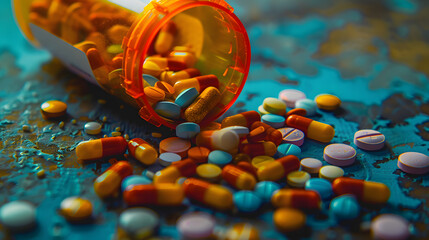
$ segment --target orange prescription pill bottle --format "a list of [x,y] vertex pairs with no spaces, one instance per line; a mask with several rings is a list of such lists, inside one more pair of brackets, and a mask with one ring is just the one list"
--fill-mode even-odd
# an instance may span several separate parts
[[[108,92],[138,107],[140,117],[157,126],[163,125],[173,128],[184,121],[183,114],[186,109],[184,102],[196,101],[195,91],[191,89],[180,94],[180,101],[175,99],[178,94],[162,94],[163,89],[158,89],[159,84],[155,85],[156,81],[164,81],[172,86],[178,82],[197,77],[184,74],[173,74],[188,69],[197,69],[201,76],[215,75],[219,82],[218,89],[221,95],[220,99],[199,123],[204,126],[218,118],[235,102],[245,83],[249,70],[251,54],[249,40],[245,28],[234,12],[233,8],[223,0],[49,0],[13,0],[15,18],[22,31],[31,42],[48,50],[71,70],[91,82],[98,85]],[[176,75],[174,81],[169,81],[168,76]],[[179,118],[172,119],[168,116],[180,116]]]

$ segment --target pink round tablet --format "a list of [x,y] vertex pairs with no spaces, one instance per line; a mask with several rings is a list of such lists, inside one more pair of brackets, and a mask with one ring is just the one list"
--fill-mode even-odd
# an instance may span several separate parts
[[400,216],[392,214],[382,214],[375,218],[371,223],[371,231],[375,239],[403,240],[408,238],[410,236],[409,225],[408,221]]
[[304,139],[305,135],[304,134],[301,130],[287,127],[288,128],[283,128],[277,129],[282,133],[283,137],[283,143],[289,143],[294,144],[298,146],[300,146],[304,143]]
[[212,235],[215,226],[215,222],[214,218],[210,215],[206,213],[202,212],[191,212],[193,213],[188,213],[180,217],[177,222],[177,228],[181,235],[186,239],[193,239],[206,238]]
[[305,171],[311,174],[318,173],[320,169],[323,165],[321,161],[317,159],[313,158],[305,158],[300,161],[301,169],[303,171]]
[[360,130],[355,133],[354,138],[354,144],[358,147],[365,150],[373,151],[378,150],[384,147],[385,141],[385,136],[381,133],[377,131],[369,129],[363,129],[365,130]]
[[407,173],[414,174],[425,174],[429,172],[429,156],[426,155],[421,153],[415,152],[406,152],[401,154],[398,158],[398,167],[403,171]]
[[333,165],[340,166],[347,166],[353,164],[356,158],[356,150],[352,147],[348,145],[344,144],[331,144],[327,146],[326,146],[324,150],[324,154],[323,156],[324,160]]
[[286,90],[282,90],[279,94],[279,98],[286,103],[287,107],[294,108],[295,108],[295,102],[298,100],[307,98],[306,97],[306,95],[301,91],[294,89],[284,89]]

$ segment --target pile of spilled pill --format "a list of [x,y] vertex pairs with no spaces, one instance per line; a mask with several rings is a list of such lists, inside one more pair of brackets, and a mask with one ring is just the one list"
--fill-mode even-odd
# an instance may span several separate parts
[[[118,239],[140,239],[156,235],[161,221],[155,206],[181,207],[185,201],[220,213],[237,214],[249,218],[261,211],[274,211],[272,217],[276,230],[290,236],[306,229],[306,216],[317,214],[322,211],[327,212],[343,224],[356,224],[363,209],[379,209],[388,202],[391,190],[383,183],[345,177],[343,167],[354,165],[356,158],[356,149],[349,145],[341,143],[330,143],[336,132],[331,125],[310,119],[319,110],[332,111],[340,107],[341,101],[335,96],[328,94],[318,95],[314,100],[306,99],[305,94],[292,88],[281,91],[278,98],[266,98],[257,111],[248,111],[224,118],[221,122],[213,122],[203,127],[190,121],[181,124],[176,127],[176,136],[163,139],[158,146],[152,146],[142,138],[130,138],[118,129],[109,136],[82,142],[76,148],[76,156],[80,163],[91,162],[123,155],[137,160],[149,169],[154,163],[162,167],[159,171],[153,172],[147,170],[141,175],[134,175],[133,166],[129,161],[112,161],[113,165],[95,179],[94,191],[102,200],[119,199],[128,206],[118,217]],[[258,227],[247,222],[234,224],[224,231],[216,231],[216,217],[206,212],[186,212],[177,219],[176,226],[183,239],[262,239]],[[36,225],[35,208],[32,204],[22,201],[13,201],[2,206],[0,210],[0,222],[12,231],[32,230]],[[411,224],[401,216],[385,213],[374,217],[369,227],[375,239],[407,239],[411,234]],[[60,212],[66,220],[75,223],[89,224],[93,213],[93,206],[91,202],[78,196],[70,196],[61,202]],[[429,156],[415,152],[407,152],[399,155],[397,166],[402,171],[411,174],[427,174],[429,170]],[[353,139],[355,146],[365,151],[377,151],[384,148],[385,136],[376,130],[364,129],[356,132]],[[59,101],[47,101],[41,105],[41,112],[44,118],[57,118],[66,113],[68,105]],[[327,144],[320,159],[312,158],[300,159],[301,148],[307,141],[319,141]],[[87,122],[84,131],[89,135],[101,134],[101,123]]]

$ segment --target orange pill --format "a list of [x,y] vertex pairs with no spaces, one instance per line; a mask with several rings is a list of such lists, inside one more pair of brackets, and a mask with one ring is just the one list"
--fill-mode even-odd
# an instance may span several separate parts
[[272,195],[271,202],[274,207],[283,207],[303,209],[320,209],[321,205],[321,200],[320,196],[317,192],[299,189],[281,189],[276,192]]
[[182,185],[187,198],[197,201],[211,207],[221,210],[227,210],[233,208],[233,196],[230,190],[220,185],[214,184],[209,183],[202,180],[197,179],[193,178],[188,178]]
[[238,189],[243,190],[251,190],[255,187],[256,181],[255,177],[251,174],[235,166],[229,164],[225,166],[222,170],[222,176],[223,180],[224,180],[232,186]]
[[146,98],[151,105],[156,103],[165,99],[165,93],[162,89],[155,87],[145,87],[144,89],[144,93]]
[[170,206],[174,206],[181,205],[184,198],[184,194],[182,186],[177,184],[169,183],[161,183],[163,184],[151,185],[131,185],[127,187],[123,194],[123,197],[126,204],[131,206],[142,205],[149,205]]
[[193,78],[201,75],[199,70],[194,68],[189,68],[177,72],[169,71],[162,72],[160,76],[161,80],[166,82],[173,86],[174,86],[175,83],[180,80]]
[[68,197],[61,202],[60,209],[61,214],[69,221],[73,222],[77,221],[81,221],[89,219],[92,215],[93,209],[92,203],[89,200],[78,197]]
[[257,173],[259,181],[277,181],[287,176],[290,172],[299,170],[300,164],[299,158],[293,155],[290,155],[283,157],[275,160],[275,161],[267,163],[263,167],[259,168],[258,169]]
[[116,155],[124,154],[127,148],[127,141],[121,136],[116,137],[108,137],[94,140],[84,141],[79,143],[76,148],[76,154],[78,161],[86,161],[98,159],[109,156]]
[[269,141],[265,142],[251,143],[241,144],[240,148],[240,152],[243,153],[247,154],[251,157],[259,156],[261,155],[272,156],[277,152],[277,148],[275,144],[272,142]]
[[254,167],[250,162],[242,161],[238,163],[237,164],[236,166],[244,171],[245,171],[251,174],[256,178],[257,178],[257,168]]
[[43,117],[46,118],[53,118],[60,117],[66,114],[67,108],[67,104],[61,101],[55,100],[50,100],[41,104],[40,109],[41,112]]
[[224,118],[222,121],[222,128],[233,126],[241,126],[249,128],[253,123],[261,120],[261,118],[258,112],[254,111],[246,111],[248,112],[244,112],[228,117]]
[[89,62],[95,78],[99,84],[104,85],[108,83],[108,77],[109,71],[107,66],[104,62],[101,56],[99,51],[95,48],[90,48],[86,53]]
[[196,167],[197,167],[194,161],[190,159],[186,159],[174,163],[171,165],[159,171],[154,175],[153,182],[154,184],[163,183],[175,183],[179,178],[184,177],[190,177],[196,174]]
[[258,127],[249,132],[249,135],[248,133],[247,138],[248,142],[253,143],[260,142],[258,141],[263,141],[266,137],[267,134],[265,128],[263,126],[259,126],[261,127]]
[[169,84],[165,82],[161,81],[157,81],[155,84],[155,87],[160,89],[164,91],[165,92],[165,96],[167,97],[171,97],[174,93],[175,90],[174,90],[173,86],[172,86]]
[[198,164],[202,163],[206,163],[208,160],[208,156],[210,152],[211,151],[207,148],[203,147],[196,146],[198,147],[193,147],[188,150],[188,157],[193,160]]
[[122,68],[123,57],[122,54],[123,53],[119,54],[112,59],[111,64],[114,69],[118,69]]
[[277,146],[281,144],[283,140],[283,136],[281,132],[278,130],[265,123],[259,121],[255,121],[251,126],[250,129],[253,130],[259,127],[263,126],[266,132],[266,136],[265,140],[267,141],[271,141],[272,142]]
[[94,189],[97,195],[102,198],[111,197],[117,195],[121,186],[122,180],[128,176],[132,175],[133,171],[132,167],[129,162],[124,161],[120,161],[110,167],[94,181]]
[[307,112],[305,109],[301,108],[296,108],[294,109],[293,109],[287,112],[286,114],[286,118],[290,116],[291,115],[295,115],[304,116],[308,113]]
[[175,153],[181,156],[183,158],[181,159],[186,158],[187,155],[187,151],[191,148],[191,144],[189,140],[182,139],[178,137],[171,137],[165,139],[161,141],[159,147],[159,151],[160,153],[169,152]]

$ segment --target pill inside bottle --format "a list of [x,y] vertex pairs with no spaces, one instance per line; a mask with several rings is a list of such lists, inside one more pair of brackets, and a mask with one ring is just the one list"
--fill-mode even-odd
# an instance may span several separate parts
[[[187,106],[178,104],[174,100],[182,93],[193,87],[199,96],[208,88],[216,88],[219,92],[215,102],[203,106],[199,104],[201,108],[212,108],[204,111],[192,110],[203,114],[192,120],[201,125],[208,124],[219,117],[231,107],[240,93],[246,80],[250,64],[250,45],[246,30],[229,4],[222,0],[206,0],[202,1],[182,0],[148,1],[90,0],[71,1],[67,0],[13,0],[15,18],[22,31],[33,44],[48,50],[71,70],[111,94],[138,108],[138,114],[145,120],[157,126],[164,125],[174,129],[178,124],[185,122]],[[192,101],[203,101],[204,96],[187,99],[192,107]]]

